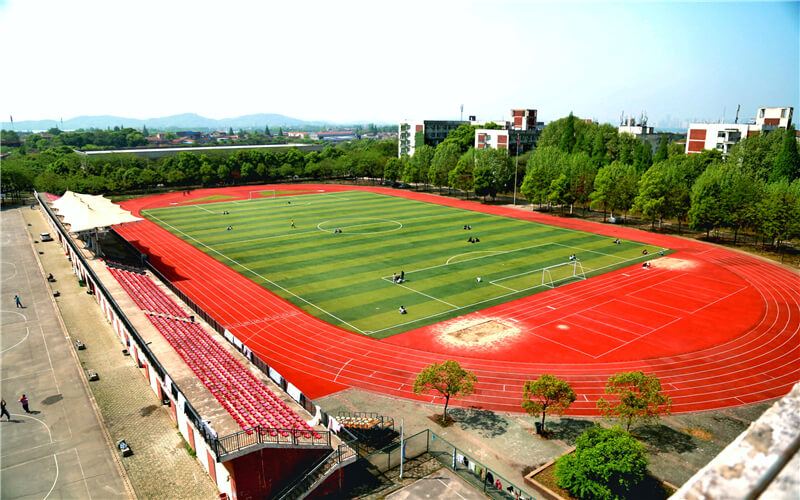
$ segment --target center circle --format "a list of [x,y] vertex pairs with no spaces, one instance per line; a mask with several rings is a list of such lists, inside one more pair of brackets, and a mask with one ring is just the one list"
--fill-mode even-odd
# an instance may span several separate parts
[[333,219],[321,222],[316,227],[321,231],[333,233],[340,228],[343,234],[375,234],[396,231],[403,227],[402,223],[394,220],[388,219],[364,217],[350,217],[344,218]]

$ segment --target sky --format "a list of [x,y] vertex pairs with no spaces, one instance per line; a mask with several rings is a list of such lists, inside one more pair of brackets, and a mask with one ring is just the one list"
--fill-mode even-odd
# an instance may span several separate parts
[[139,0],[135,2],[64,0],[0,0],[0,117],[4,120],[67,119],[82,115],[111,115],[143,119],[190,112],[217,119],[257,113],[277,113],[306,120],[395,123],[404,119],[459,119],[462,104],[464,116],[475,115],[481,120],[507,119],[511,108],[537,108],[540,120],[550,121],[570,114],[616,124],[622,114],[637,117],[646,112],[651,124],[680,127],[686,120],[708,121],[733,120],[737,105],[741,105],[740,120],[751,119],[760,106],[792,106],[800,113],[800,2],[763,2],[439,1],[227,1]]

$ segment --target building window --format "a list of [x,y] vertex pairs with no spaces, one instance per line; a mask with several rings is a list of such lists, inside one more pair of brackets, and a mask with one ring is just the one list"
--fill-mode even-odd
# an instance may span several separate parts
[[785,108],[781,110],[781,118],[785,118],[786,114],[786,110]]
[[722,143],[717,143],[716,145],[716,149],[721,150],[725,149],[724,148],[724,144]]
[[722,138],[725,137],[725,131],[718,131],[718,138]]
[[764,118],[765,113],[765,109],[763,108],[762,107],[759,111],[760,115],[760,118]]

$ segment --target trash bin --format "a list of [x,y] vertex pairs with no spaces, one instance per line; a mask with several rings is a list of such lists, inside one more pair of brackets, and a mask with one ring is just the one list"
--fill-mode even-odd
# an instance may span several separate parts
[[541,422],[535,422],[535,428],[536,434],[542,435],[542,426]]

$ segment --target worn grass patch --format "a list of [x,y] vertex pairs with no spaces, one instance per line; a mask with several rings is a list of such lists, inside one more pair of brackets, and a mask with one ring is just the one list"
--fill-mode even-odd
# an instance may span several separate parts
[[710,441],[713,437],[712,433],[704,429],[696,427],[690,427],[681,429],[681,431],[703,441]]

